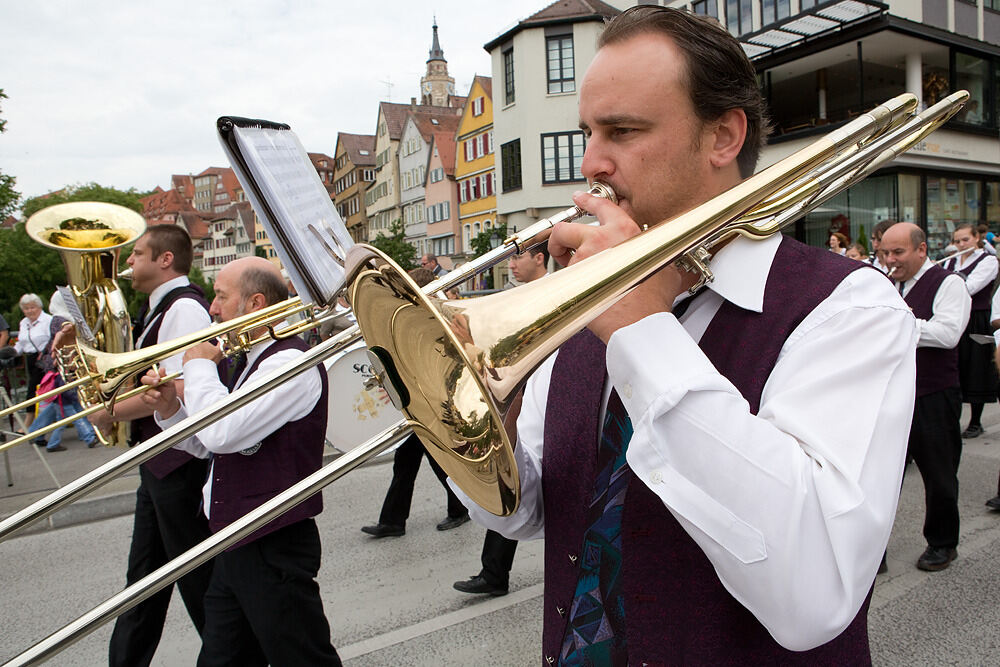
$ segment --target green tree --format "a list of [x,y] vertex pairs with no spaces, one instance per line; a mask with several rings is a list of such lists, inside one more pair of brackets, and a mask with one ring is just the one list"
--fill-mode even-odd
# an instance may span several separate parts
[[19,298],[25,293],[37,293],[47,305],[56,285],[65,284],[66,275],[64,266],[58,252],[31,240],[24,230],[24,223],[18,223],[13,230],[0,230],[0,273],[4,278],[0,283],[0,309],[12,329],[16,332],[17,324],[23,316],[18,305]]
[[[506,223],[496,226],[490,229],[485,229],[470,240],[470,245],[474,253],[474,257],[478,257],[492,250],[496,241],[502,242],[507,236]],[[485,288],[490,289],[495,289],[494,278],[495,270],[491,270],[485,273]]]
[[[15,210],[20,199],[20,193],[14,190],[16,181],[15,177],[0,172],[0,219],[4,219]],[[6,121],[0,118],[0,134],[5,130]],[[0,91],[0,100],[4,99],[8,97],[1,88]]]
[[120,190],[113,187],[106,187],[92,182],[87,184],[68,186],[59,191],[42,196],[27,199],[22,207],[22,211],[25,218],[29,217],[37,211],[52,205],[77,201],[92,201],[103,202],[121,205],[140,213],[144,212],[141,199],[149,193],[137,191],[134,187],[127,190]]
[[416,266],[416,250],[412,244],[406,242],[404,228],[401,220],[397,219],[392,224],[389,237],[380,232],[376,238],[370,244],[380,250],[391,258],[404,269],[408,271]]
[[478,257],[492,250],[494,239],[499,239],[500,242],[507,238],[507,232],[506,223],[496,226],[491,229],[485,229],[469,241],[475,257]]

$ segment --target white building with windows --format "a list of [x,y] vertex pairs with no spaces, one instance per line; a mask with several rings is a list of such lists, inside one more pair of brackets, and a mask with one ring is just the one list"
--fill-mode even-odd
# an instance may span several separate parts
[[606,20],[637,3],[620,1],[612,4],[598,0],[559,0],[521,21],[485,45],[492,58],[494,137],[497,159],[497,222],[508,224],[508,231],[519,229],[571,205],[571,194],[585,183],[580,169],[585,143],[579,124],[577,105],[580,80],[596,51],[596,42]]
[[425,187],[430,146],[435,132],[447,132],[454,133],[458,125],[459,118],[453,109],[441,108],[444,113],[436,113],[424,111],[408,113],[404,122],[398,152],[400,187],[400,203],[406,241],[414,246],[418,257],[428,252],[432,252],[430,243],[427,238],[427,206],[425,200]]

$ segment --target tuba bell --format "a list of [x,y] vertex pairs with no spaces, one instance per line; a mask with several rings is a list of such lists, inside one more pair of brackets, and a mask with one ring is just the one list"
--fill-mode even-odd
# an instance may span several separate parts
[[[124,296],[115,281],[121,248],[133,242],[145,231],[146,223],[140,214],[123,206],[100,202],[72,202],[50,206],[37,212],[28,219],[25,229],[31,239],[58,252],[66,269],[68,284],[74,295],[84,319],[94,335],[96,347],[104,352],[119,353],[131,351],[133,343],[131,322]],[[126,444],[128,437],[128,423],[119,423],[108,444]]]

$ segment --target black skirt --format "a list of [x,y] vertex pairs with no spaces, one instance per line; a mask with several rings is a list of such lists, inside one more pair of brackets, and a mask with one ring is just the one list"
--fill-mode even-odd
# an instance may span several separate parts
[[994,359],[994,345],[975,343],[968,334],[992,335],[988,310],[973,310],[970,315],[969,323],[958,345],[960,382],[963,403],[990,403],[998,400],[998,374]]

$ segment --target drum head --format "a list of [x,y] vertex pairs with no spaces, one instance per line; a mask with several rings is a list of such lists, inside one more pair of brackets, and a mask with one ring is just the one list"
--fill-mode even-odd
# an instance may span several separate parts
[[364,384],[373,376],[364,344],[359,343],[326,362],[329,386],[329,399],[326,438],[331,445],[342,452],[347,452],[374,437],[384,430],[404,419],[403,414],[394,408],[382,387],[366,389]]

